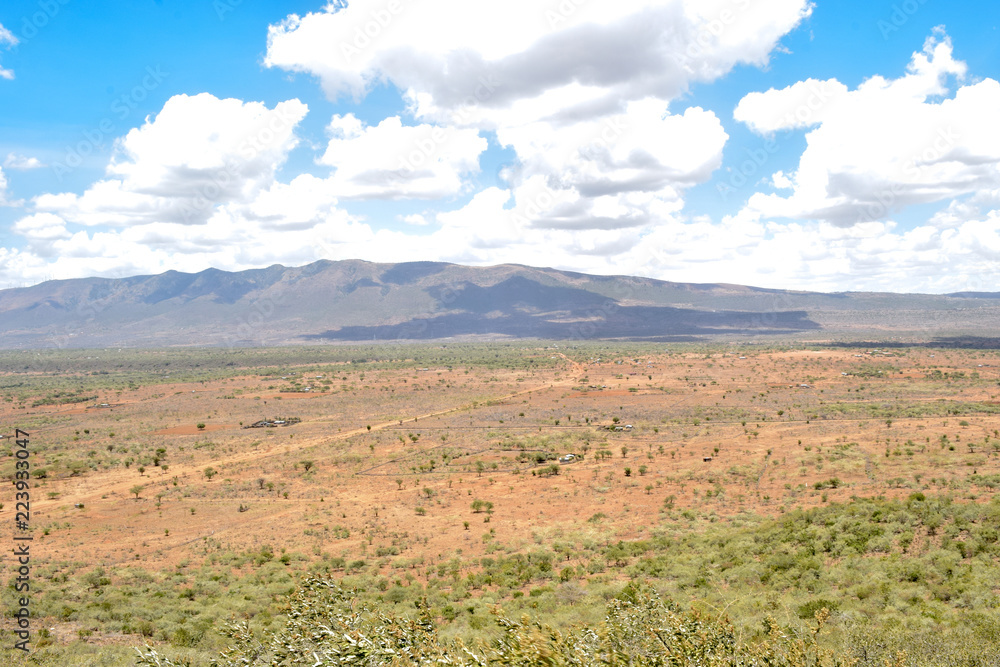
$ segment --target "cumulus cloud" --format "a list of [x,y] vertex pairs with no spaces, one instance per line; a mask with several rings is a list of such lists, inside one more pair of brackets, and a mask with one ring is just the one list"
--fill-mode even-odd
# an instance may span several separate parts
[[633,227],[650,223],[655,215],[651,208],[654,202],[669,202],[680,207],[684,188],[707,180],[721,162],[723,147],[728,137],[715,114],[696,107],[687,109],[683,114],[670,114],[665,103],[651,98],[630,103],[623,113],[595,119],[581,120],[560,126],[545,120],[498,131],[498,141],[516,150],[519,165],[506,174],[515,187],[518,204],[535,204],[525,208],[537,226],[569,229]]
[[[157,115],[119,139],[105,176],[81,193],[42,194],[12,229],[26,241],[22,249],[0,249],[0,278],[111,276],[213,267],[236,270],[278,263],[297,266],[320,258],[383,261],[437,260],[480,265],[510,262],[606,274],[634,274],[676,280],[822,289],[949,291],[975,288],[1000,260],[1000,138],[990,125],[999,112],[1000,84],[991,79],[969,81],[944,32],[935,32],[899,79],[872,77],[853,90],[836,79],[811,78],[743,97],[733,113],[736,120],[779,145],[785,132],[805,132],[807,144],[797,166],[759,180],[778,194],[754,194],[743,209],[722,219],[694,216],[684,208],[689,188],[712,180],[729,138],[716,110],[680,103],[692,83],[717,81],[739,63],[764,67],[784,36],[811,14],[808,0],[633,0],[539,4],[534,0],[487,3],[432,0],[353,0],[270,27],[266,65],[315,76],[330,98],[363,98],[376,84],[396,86],[408,105],[405,113],[366,121],[342,110],[331,119],[310,173],[279,179],[308,108],[296,99],[271,106],[205,95],[172,97]],[[412,209],[393,209],[397,229],[347,213],[343,201],[421,199]],[[501,186],[473,190],[488,136],[517,156],[501,169]],[[892,221],[894,210],[927,200],[948,204],[927,222],[909,230]],[[33,159],[9,154],[6,169],[30,168]],[[0,170],[0,203],[7,184]]]
[[462,188],[464,176],[479,171],[479,155],[487,149],[487,141],[475,130],[430,125],[404,126],[399,116],[387,117],[376,126],[366,127],[352,113],[344,116],[334,116],[329,126],[332,137],[319,163],[336,168],[328,183],[331,191],[344,198],[371,199],[436,198],[458,194]]
[[332,218],[347,219],[346,215],[337,208],[338,201],[326,180],[304,173],[287,184],[276,182],[269,188],[259,193],[253,201],[244,206],[233,206],[228,209],[242,216],[256,221],[265,228],[279,230],[301,230],[310,229]]
[[9,153],[3,163],[3,167],[15,170],[29,170],[41,168],[45,166],[40,160],[34,157],[27,157],[13,153]]
[[351,94],[359,100],[376,81],[387,80],[408,94],[418,115],[454,121],[464,106],[479,106],[480,121],[500,122],[507,116],[575,116],[614,112],[627,102],[652,96],[669,100],[685,90],[691,82],[715,80],[738,63],[765,64],[777,41],[812,12],[807,0],[775,0],[764,5],[738,0],[623,0],[613,3],[539,3],[534,0],[512,0],[502,3],[470,3],[459,0],[356,0],[345,8],[327,7],[325,11],[292,17],[270,28],[265,65],[317,75],[330,98]]
[[625,0],[615,3],[566,3],[542,6],[532,0],[473,5],[455,0],[427,0],[421,3],[360,0],[342,8],[333,3],[324,11],[296,16],[270,28],[266,65],[316,75],[331,99],[349,95],[360,100],[375,83],[387,81],[402,90],[411,114],[428,123],[411,129],[392,117],[371,128],[361,128],[353,117],[336,117],[331,127],[335,137],[322,161],[330,164],[342,154],[331,182],[342,197],[436,197],[460,191],[462,172],[471,166],[477,134],[463,137],[461,152],[440,151],[416,170],[406,156],[420,157],[418,133],[447,132],[460,137],[458,128],[495,131],[499,144],[516,152],[516,165],[506,170],[516,206],[533,216],[534,226],[557,229],[634,229],[656,223],[656,207],[680,208],[685,188],[707,180],[720,164],[727,135],[714,113],[697,107],[672,115],[668,106],[694,82],[715,80],[740,63],[765,65],[778,40],[810,14],[812,7],[806,0],[779,0],[765,7],[742,0]]
[[70,193],[41,195],[34,200],[38,209],[59,214],[68,221],[89,225],[127,226],[132,224],[156,222],[203,223],[211,217],[215,206],[230,203],[250,203],[257,194],[271,185],[277,170],[298,142],[294,130],[307,113],[308,107],[297,99],[279,103],[271,110],[261,103],[219,98],[205,93],[194,96],[178,95],[168,100],[158,115],[116,142],[115,153],[107,169],[107,178],[94,184],[80,196]]
[[792,186],[790,195],[755,193],[748,201],[749,208],[771,217],[821,220],[844,226],[886,219],[909,205],[948,200],[979,191],[1000,187],[1000,137],[995,130],[995,120],[1000,114],[1000,84],[993,78],[958,86],[953,95],[948,83],[965,79],[966,64],[954,59],[951,39],[939,28],[928,38],[921,52],[913,54],[905,75],[895,80],[874,76],[850,92],[836,80],[799,82],[784,89],[746,95],[737,107],[734,116],[757,132],[765,133],[809,127],[806,148],[794,173],[775,175],[775,185]]

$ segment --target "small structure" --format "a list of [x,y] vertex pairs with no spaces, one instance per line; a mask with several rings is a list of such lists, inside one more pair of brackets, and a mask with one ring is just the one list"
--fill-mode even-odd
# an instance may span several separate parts
[[264,420],[260,420],[243,427],[244,429],[255,428],[272,428],[282,426],[289,426],[300,422],[302,418],[294,417],[289,417],[284,419]]
[[573,454],[568,454],[558,459],[562,463],[568,463],[572,462],[576,460],[576,456]]
[[703,457],[703,462],[710,462],[714,459],[713,458],[712,456],[705,456],[707,457]]

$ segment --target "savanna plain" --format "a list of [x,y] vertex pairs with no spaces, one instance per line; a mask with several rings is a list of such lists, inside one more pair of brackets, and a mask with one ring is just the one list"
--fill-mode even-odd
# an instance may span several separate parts
[[[30,434],[31,652],[15,650],[16,570],[6,558],[1,663],[12,665],[367,665],[390,664],[523,665],[999,665],[1000,649],[1000,351],[911,345],[559,342],[515,342],[218,349],[0,351],[0,470],[5,481],[16,479],[15,428]],[[15,486],[0,495],[0,540],[15,545]]]

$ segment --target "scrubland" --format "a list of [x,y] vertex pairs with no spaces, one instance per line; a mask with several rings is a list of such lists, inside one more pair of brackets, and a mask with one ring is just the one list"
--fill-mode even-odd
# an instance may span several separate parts
[[[317,655],[304,664],[405,664],[446,659],[459,664],[572,664],[888,664],[1000,665],[1000,424],[1000,354],[992,350],[755,344],[551,343],[533,341],[226,350],[103,350],[0,353],[2,434],[31,433],[32,653],[15,652],[9,631],[0,658],[5,664],[102,665],[159,664],[295,664],[281,655]],[[9,486],[0,511],[6,541],[14,531],[14,490]],[[17,599],[9,569],[2,595],[6,630]],[[14,479],[14,442],[2,439],[0,472]],[[243,428],[261,419],[302,421],[272,428]]]

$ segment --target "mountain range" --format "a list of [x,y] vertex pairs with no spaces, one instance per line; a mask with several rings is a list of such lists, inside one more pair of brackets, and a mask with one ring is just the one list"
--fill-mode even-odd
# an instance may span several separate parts
[[53,280],[29,287],[0,290],[0,349],[199,346],[235,347],[363,341],[409,341],[443,339],[618,339],[676,341],[723,337],[737,339],[776,337],[816,340],[980,341],[991,338],[1000,324],[1000,293],[966,292],[944,295],[844,292],[830,293],[758,288],[729,284],[678,283],[628,276],[602,276],[509,264],[489,267],[474,267],[435,262],[384,264],[356,260],[320,261],[301,267],[274,266],[235,272],[210,269],[195,274],[172,271],[150,276]]

